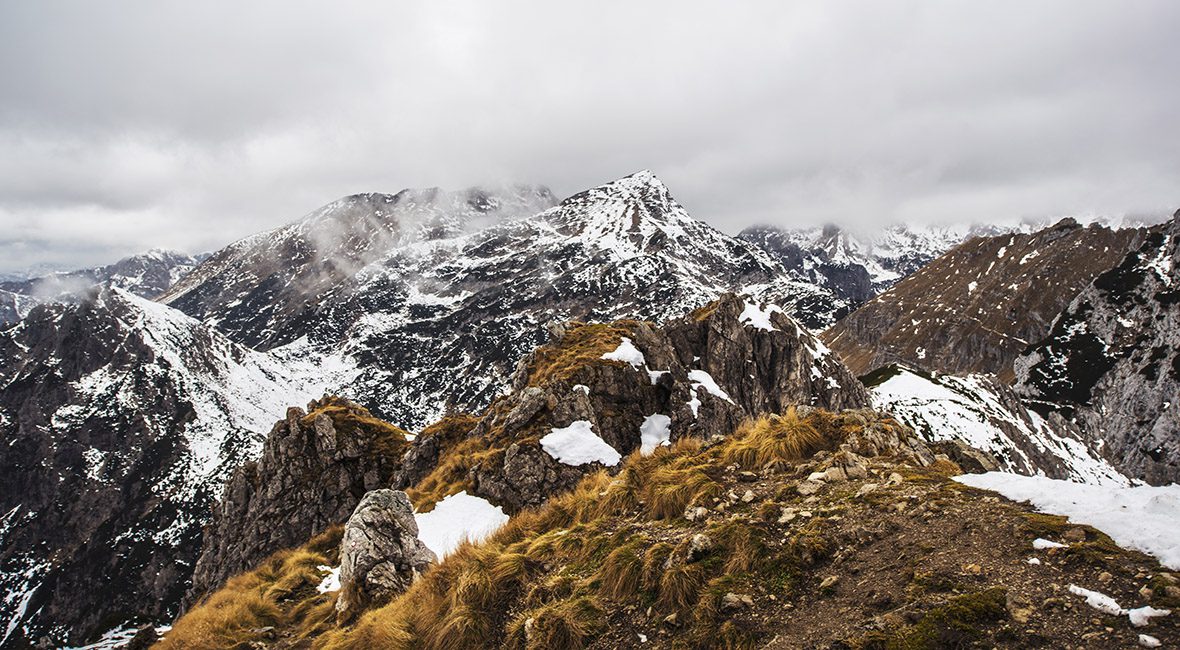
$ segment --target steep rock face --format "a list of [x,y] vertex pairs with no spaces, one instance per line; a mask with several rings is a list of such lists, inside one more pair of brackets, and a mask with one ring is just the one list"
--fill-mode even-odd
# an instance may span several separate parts
[[278,549],[296,546],[332,525],[344,522],[366,493],[388,485],[399,458],[407,449],[406,432],[375,418],[363,407],[339,398],[327,397],[309,404],[306,412],[296,407],[288,409],[286,418],[276,423],[267,438],[260,459],[244,463],[233,471],[205,533],[185,603],[191,604],[232,575],[244,571]]
[[0,282],[0,326],[13,324],[28,314],[36,304],[59,302],[70,304],[78,302],[86,297],[88,290],[101,285],[110,285],[144,298],[154,298],[160,295],[200,263],[203,257],[195,257],[175,251],[152,250],[145,253],[125,258],[109,265],[75,271],[53,273],[23,279]]
[[990,373],[1009,383],[1013,379],[1012,361],[1024,348],[1044,337],[1057,314],[1096,276],[1117,264],[1144,237],[1141,229],[1112,230],[1098,225],[1083,228],[1070,218],[1042,231],[971,239],[943,255],[853,312],[822,335],[824,339],[856,373],[863,374],[896,361],[927,370],[951,374]]
[[393,597],[405,591],[418,576],[438,559],[418,538],[418,527],[414,517],[413,507],[405,493],[387,489],[378,489],[365,494],[345,525],[340,552],[340,592],[335,606],[340,622],[352,621],[359,612],[382,605]]
[[[918,432],[924,439],[933,444],[950,443],[964,444],[988,454],[1000,470],[1028,475],[1040,475],[1094,484],[1127,485],[1127,478],[1102,456],[1101,447],[1055,414],[1044,418],[1024,403],[1011,388],[988,375],[942,375],[892,364],[863,378],[869,388],[874,408],[889,413]],[[951,459],[962,460],[973,452],[951,450]],[[960,465],[972,465],[980,461],[964,460]],[[988,465],[986,459],[980,467],[981,471]]]
[[0,601],[0,645],[44,642],[55,646],[82,641],[126,621],[165,620],[174,613],[198,547],[200,531],[216,498],[224,471],[256,454],[262,442],[255,432],[278,408],[311,392],[270,358],[232,343],[220,334],[181,313],[117,289],[105,288],[78,305],[41,305],[16,326],[0,334],[0,494],[0,589],[11,596]]
[[1057,318],[1048,336],[1016,360],[1017,391],[1036,402],[1039,409],[1075,422],[1085,433],[1102,442],[1104,455],[1128,475],[1158,484],[1180,481],[1180,410],[1176,404],[1180,391],[1180,211],[1170,223],[1150,230],[1142,244],[1081,292]]
[[[587,471],[617,465],[619,459],[641,448],[649,449],[685,437],[707,438],[733,430],[741,421],[757,414],[783,412],[795,404],[837,409],[867,406],[869,399],[863,387],[817,339],[777,308],[762,307],[746,298],[729,295],[659,328],[640,322],[621,322],[606,326],[581,325],[560,333],[558,339],[527,357],[514,378],[514,392],[498,401],[471,434],[498,443],[499,450],[471,469],[471,492],[513,510],[540,504],[552,494],[570,489]],[[584,463],[563,456],[565,436],[575,436],[600,444],[601,455]]]
[[[690,217],[653,174],[644,171],[573,196],[554,207],[524,218],[498,220],[483,228],[443,229],[437,236],[401,238],[406,212],[368,200],[326,209],[293,226],[239,242],[216,255],[165,296],[165,301],[230,333],[235,339],[297,356],[344,353],[337,390],[400,426],[417,429],[440,417],[450,407],[466,411],[481,411],[508,385],[517,360],[546,340],[546,325],[573,320],[600,322],[629,318],[662,321],[684,313],[729,291],[745,291],[780,305],[812,327],[829,325],[838,307],[830,291],[801,279],[755,245],[726,235]],[[333,245],[330,256],[311,246],[311,232],[350,232],[363,223],[365,235],[346,238],[357,246]],[[444,205],[436,214],[451,214]]]

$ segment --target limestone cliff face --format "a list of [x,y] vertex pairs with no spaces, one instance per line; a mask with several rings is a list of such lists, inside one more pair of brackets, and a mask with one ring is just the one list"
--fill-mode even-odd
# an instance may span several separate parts
[[1028,345],[1044,338],[1057,314],[1099,274],[1115,266],[1145,236],[1142,229],[1113,230],[1097,225],[1084,228],[1071,219],[1067,219],[1033,234],[1013,234],[970,239],[885,291],[827,330],[822,337],[858,375],[898,362],[931,371],[953,374],[990,373],[1009,383],[1013,378],[1012,362]]
[[368,491],[386,487],[401,455],[407,447],[404,431],[372,417],[366,409],[347,400],[329,397],[310,403],[306,412],[298,407],[290,408],[285,419],[275,424],[266,441],[261,458],[235,469],[215,511],[213,522],[207,528],[186,601],[189,605],[233,574],[245,571],[276,550],[298,545],[330,526],[346,521]]
[[1077,424],[1084,432],[1103,443],[1103,452],[1118,468],[1130,476],[1158,484],[1180,481],[1180,320],[1180,211],[1171,222],[1151,230],[1141,245],[1082,291],[1055,321],[1048,337],[1016,360],[1017,389],[1042,409]]

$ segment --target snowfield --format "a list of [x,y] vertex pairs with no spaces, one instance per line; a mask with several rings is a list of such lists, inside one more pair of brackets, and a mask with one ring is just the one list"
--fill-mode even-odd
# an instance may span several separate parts
[[996,472],[973,474],[956,477],[956,481],[974,487],[996,491],[1013,500],[1029,502],[1042,512],[1067,516],[1076,523],[1090,525],[1108,534],[1119,545],[1149,554],[1171,569],[1180,570],[1180,485],[1123,487],[1090,485],[1038,477],[1032,477]]

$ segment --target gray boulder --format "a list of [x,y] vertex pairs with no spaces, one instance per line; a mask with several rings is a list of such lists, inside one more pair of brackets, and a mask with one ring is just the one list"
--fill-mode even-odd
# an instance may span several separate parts
[[387,489],[380,489],[366,493],[346,524],[341,544],[340,591],[336,606],[338,620],[342,623],[349,621],[366,608],[380,605],[406,590],[417,576],[438,559],[418,538],[418,528],[413,515],[413,506],[404,492]]

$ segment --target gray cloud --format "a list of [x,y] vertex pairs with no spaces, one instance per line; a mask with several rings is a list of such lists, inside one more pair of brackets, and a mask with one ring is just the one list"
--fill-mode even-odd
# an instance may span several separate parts
[[1037,2],[620,3],[461,2],[431,3],[180,2],[139,0],[114,3],[56,0],[0,4],[0,271],[39,263],[92,264],[160,245],[198,252],[295,218],[343,194],[418,186],[460,187],[507,182],[545,183],[562,195],[644,168],[654,169],[693,214],[731,232],[756,221],[788,225],[832,221],[863,224],[899,220],[993,221],[1047,215],[1162,211],[1180,203],[1180,132],[1173,114],[1180,101],[1180,50],[1174,47],[1180,4],[1166,0],[1118,3],[1065,0]]

